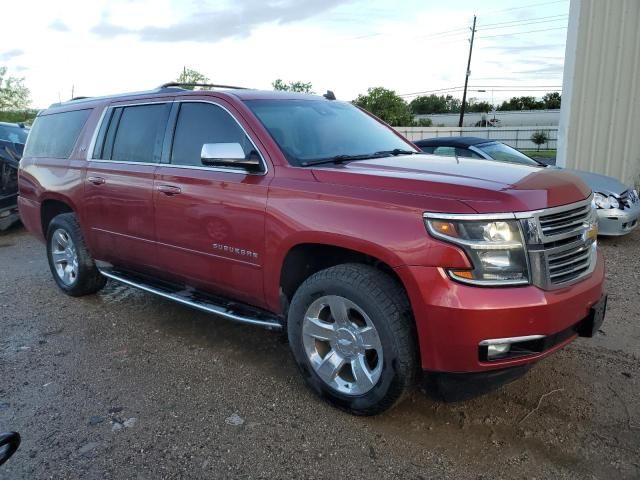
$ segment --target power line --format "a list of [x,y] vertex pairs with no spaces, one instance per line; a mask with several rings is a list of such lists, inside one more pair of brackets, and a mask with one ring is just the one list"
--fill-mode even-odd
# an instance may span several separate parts
[[548,31],[557,30],[568,29],[566,28],[568,27],[565,26],[561,27],[549,28],[547,29],[533,30],[521,32],[515,32],[503,34],[494,35],[486,36],[479,36],[479,38],[483,39],[499,37],[508,36],[513,36],[532,33],[544,32]]
[[496,27],[484,28],[487,26],[480,26],[479,31],[488,31],[501,29],[508,28],[513,28],[532,25],[547,23],[552,23],[561,21],[566,22],[569,16],[564,16],[560,18],[544,20],[528,22],[524,22],[516,24],[494,26]]
[[558,0],[554,1],[527,5],[522,6],[496,10],[485,12],[484,13],[488,15],[489,14],[498,13],[515,10],[528,8],[548,5],[553,4],[564,3],[568,3],[567,0]]
[[568,18],[568,14],[564,14],[560,15],[557,15],[538,17],[516,20],[489,24],[479,25],[483,28],[514,23],[518,23],[536,22],[539,20],[544,20],[562,17]]
[[[529,24],[546,23],[546,22],[559,21],[563,18],[557,18],[559,17],[569,18],[567,14],[559,15],[526,18],[524,19],[493,23],[484,25],[480,25],[483,31],[494,29],[486,27],[504,28],[500,25],[505,25],[505,29],[508,25],[506,24],[514,24],[511,26],[525,26]],[[468,30],[470,27],[463,27],[431,33],[425,35],[411,36],[413,38],[424,38],[426,39],[439,37],[454,36],[460,35]],[[353,40],[360,40],[386,35],[383,33],[371,33],[350,38]],[[554,4],[559,2],[550,2]],[[556,18],[558,20],[550,20]]]

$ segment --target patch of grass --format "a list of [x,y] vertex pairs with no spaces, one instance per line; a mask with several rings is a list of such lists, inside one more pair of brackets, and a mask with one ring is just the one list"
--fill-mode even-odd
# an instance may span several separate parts
[[555,158],[558,151],[554,150],[542,150],[538,151],[534,150],[521,150],[522,153],[526,155],[531,157],[544,158]]

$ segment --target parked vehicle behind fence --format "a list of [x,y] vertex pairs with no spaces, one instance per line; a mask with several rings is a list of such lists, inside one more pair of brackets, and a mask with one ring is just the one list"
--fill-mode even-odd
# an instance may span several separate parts
[[422,155],[412,144],[373,116],[330,95],[319,96],[229,88],[209,91],[188,91],[173,83],[149,92],[71,101],[53,105],[36,118],[20,167],[20,210],[25,226],[45,243],[54,281],[69,296],[97,293],[109,278],[231,320],[283,331],[287,336],[294,358],[310,388],[336,406],[357,414],[377,414],[398,402],[423,373],[435,391],[446,392],[450,385],[468,390],[473,381],[500,383],[518,376],[532,364],[568,344],[578,336],[592,336],[603,322],[606,298],[603,292],[604,262],[597,249],[597,230],[590,189],[578,178],[564,171],[486,161]]

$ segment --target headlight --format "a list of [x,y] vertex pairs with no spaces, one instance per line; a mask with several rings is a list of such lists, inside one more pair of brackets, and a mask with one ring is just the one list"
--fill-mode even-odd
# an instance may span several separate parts
[[518,221],[514,220],[498,220],[494,221],[486,220],[459,220],[427,215],[425,219],[427,228],[432,236],[457,245],[464,249],[472,264],[474,269],[468,270],[449,269],[448,273],[451,277],[462,282],[488,286],[529,284],[526,253]]
[[619,202],[617,198],[612,195],[607,195],[599,193],[594,193],[594,201],[596,208],[605,209],[609,209],[611,208],[616,209],[620,207]]

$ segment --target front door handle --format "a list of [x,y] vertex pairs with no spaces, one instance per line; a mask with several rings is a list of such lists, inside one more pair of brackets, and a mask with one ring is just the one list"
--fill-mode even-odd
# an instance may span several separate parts
[[164,194],[169,196],[176,195],[181,193],[181,188],[176,186],[170,185],[158,185],[156,188],[158,191],[164,193]]
[[95,176],[88,176],[86,181],[95,185],[100,185],[105,183],[105,179],[103,177]]

